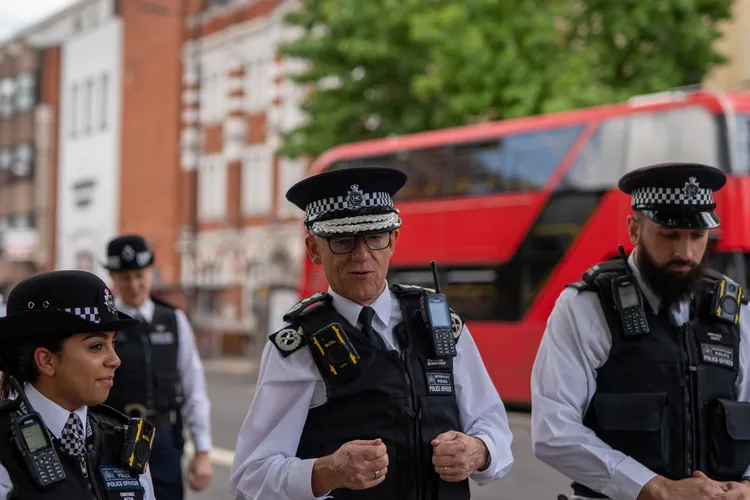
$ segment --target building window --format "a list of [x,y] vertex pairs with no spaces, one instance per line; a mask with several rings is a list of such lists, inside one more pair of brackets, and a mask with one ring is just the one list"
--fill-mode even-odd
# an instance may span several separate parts
[[109,77],[108,73],[102,73],[100,82],[99,109],[99,125],[102,130],[105,130],[107,127],[107,109],[108,95]]
[[28,72],[19,74],[16,79],[15,107],[18,112],[25,112],[31,110],[36,103],[37,97],[37,74]]
[[11,148],[7,147],[8,148],[0,148],[0,171],[9,171],[13,162],[13,154]]
[[263,215],[272,212],[273,194],[273,157],[271,149],[264,145],[247,148],[242,167],[242,206],[244,215]]
[[270,58],[263,54],[259,55],[251,59],[244,64],[244,93],[245,109],[249,112],[259,112],[265,109],[268,104],[268,90],[271,83],[269,79]]
[[76,137],[78,130],[78,103],[79,99],[78,94],[78,88],[77,84],[73,84],[71,88],[70,94],[69,111],[70,117],[69,128],[71,137]]
[[0,117],[9,117],[13,114],[14,108],[14,100],[15,84],[13,78],[6,78],[1,80],[0,81]]
[[86,80],[85,92],[83,97],[84,111],[83,109],[84,133],[90,134],[92,128],[93,116],[93,101],[94,97],[93,92],[94,84],[93,79]]
[[34,161],[34,148],[32,142],[26,142],[16,146],[13,151],[12,165],[11,170],[14,175],[19,178],[29,177],[32,173]]
[[205,220],[221,218],[225,215],[226,209],[227,178],[226,163],[221,155],[202,157],[199,169],[199,198],[198,202],[199,206],[199,214],[201,219]]
[[94,179],[85,179],[77,181],[73,185],[73,197],[75,206],[80,209],[85,208],[91,205],[93,201],[95,193],[95,187],[96,183]]

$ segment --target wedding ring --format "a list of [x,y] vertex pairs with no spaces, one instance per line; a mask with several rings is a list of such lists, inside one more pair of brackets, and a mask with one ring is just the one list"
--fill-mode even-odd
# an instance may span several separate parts
[[447,466],[444,466],[443,471],[443,475],[444,475],[446,474]]
[[377,470],[375,471],[374,472],[374,480],[377,480],[379,477],[380,472],[381,471]]

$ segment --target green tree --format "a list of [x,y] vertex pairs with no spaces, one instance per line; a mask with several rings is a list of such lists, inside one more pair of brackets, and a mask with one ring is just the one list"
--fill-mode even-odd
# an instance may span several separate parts
[[336,144],[465,124],[484,120],[508,118],[618,101],[631,96],[699,82],[712,67],[725,59],[716,52],[717,23],[729,18],[733,0],[425,0],[302,0],[302,8],[286,16],[286,22],[300,29],[301,36],[279,47],[283,55],[305,61],[308,69],[292,78],[298,83],[316,85],[301,107],[308,121],[283,137],[282,153],[292,157],[304,154],[315,156]]

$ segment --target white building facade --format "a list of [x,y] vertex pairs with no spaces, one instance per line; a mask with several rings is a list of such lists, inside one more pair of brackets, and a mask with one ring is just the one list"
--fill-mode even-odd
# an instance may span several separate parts
[[[198,172],[197,202],[199,230],[183,254],[182,277],[184,285],[197,287],[204,298],[199,306],[204,323],[213,329],[263,334],[277,323],[281,314],[297,300],[296,289],[304,256],[302,213],[285,199],[285,191],[306,174],[306,163],[302,160],[291,161],[274,154],[279,145],[279,134],[296,126],[303,119],[298,107],[304,92],[284,75],[294,70],[292,61],[281,59],[276,49],[278,43],[295,35],[282,21],[284,14],[296,6],[294,1],[278,1],[271,10],[243,22],[231,24],[187,43],[184,51],[182,169]],[[253,4],[239,1],[226,7],[211,9],[203,15],[203,24],[223,15],[229,17],[239,9],[251,9]],[[212,290],[239,289],[240,300],[225,302],[212,298]],[[238,192],[239,200],[231,206],[231,192]],[[218,129],[221,138],[218,144],[210,142]]]
[[100,0],[81,4],[81,10],[65,17],[76,26],[74,33],[66,37],[61,46],[61,73],[59,134],[58,193],[56,247],[56,269],[86,269],[106,278],[106,271],[100,266],[105,260],[106,243],[117,234],[120,167],[121,107],[122,93],[123,28],[121,19],[117,16],[115,0]]

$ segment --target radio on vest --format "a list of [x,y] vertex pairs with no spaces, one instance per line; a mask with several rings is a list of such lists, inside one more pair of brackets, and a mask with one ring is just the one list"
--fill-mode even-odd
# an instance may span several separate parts
[[10,381],[23,406],[19,416],[13,419],[11,423],[11,430],[16,446],[22,455],[28,471],[36,487],[43,489],[48,489],[64,481],[66,476],[54,447],[50,436],[44,423],[38,413],[34,412],[23,391],[21,386],[12,375]]
[[436,262],[432,260],[431,265],[435,287],[435,293],[425,292],[421,298],[421,308],[422,318],[425,324],[426,328],[430,331],[436,356],[441,357],[455,357],[457,353],[451,326],[451,317],[446,296],[441,293],[437,270]]
[[622,245],[618,245],[618,249],[620,256],[625,264],[626,275],[617,278],[612,281],[612,289],[615,302],[621,318],[622,325],[625,331],[626,336],[634,336],[649,333],[649,327],[647,322],[643,305],[643,301],[638,283],[628,263],[627,258]]

